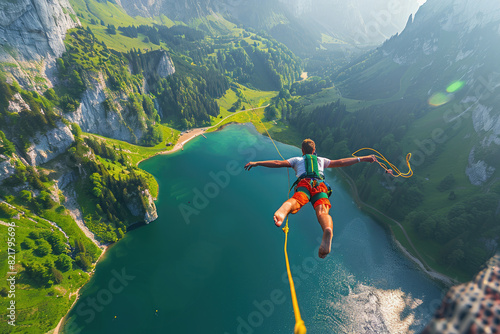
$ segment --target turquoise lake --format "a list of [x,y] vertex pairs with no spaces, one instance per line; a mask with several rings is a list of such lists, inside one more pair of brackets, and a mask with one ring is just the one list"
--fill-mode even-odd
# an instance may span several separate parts
[[[231,125],[221,131],[198,137],[185,145],[184,151],[158,156],[141,163],[140,167],[152,173],[158,181],[160,190],[157,206],[159,219],[127,233],[123,240],[112,246],[98,264],[94,275],[88,284],[82,288],[80,299],[69,313],[63,333],[215,333],[219,334],[292,333],[295,323],[283,254],[284,233],[273,224],[273,213],[287,197],[288,181],[286,169],[270,169],[258,167],[247,172],[242,169],[248,161],[280,159],[269,138],[260,135],[250,125]],[[442,287],[431,280],[399,251],[387,233],[373,220],[358,209],[334,171],[328,171],[327,179],[334,190],[331,198],[334,235],[331,254],[324,260],[318,258],[317,251],[322,232],[310,204],[291,217],[288,250],[301,312],[309,333],[420,333],[442,300]],[[277,143],[284,157],[301,155],[298,148]],[[296,179],[290,169],[290,183]]]

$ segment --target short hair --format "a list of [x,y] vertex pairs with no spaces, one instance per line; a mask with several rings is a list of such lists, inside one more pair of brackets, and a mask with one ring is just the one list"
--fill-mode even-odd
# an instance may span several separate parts
[[313,140],[309,139],[305,139],[302,143],[302,149],[305,154],[313,154],[315,150],[315,143]]

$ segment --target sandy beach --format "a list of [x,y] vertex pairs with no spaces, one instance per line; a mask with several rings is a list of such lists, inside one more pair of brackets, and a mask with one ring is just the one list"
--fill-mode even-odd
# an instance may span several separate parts
[[184,145],[191,140],[196,137],[203,134],[208,128],[194,128],[196,129],[188,130],[182,133],[177,142],[172,150],[162,152],[162,154],[169,154],[177,151],[184,148],[183,147]]
[[172,150],[163,151],[157,154],[170,154],[182,149],[185,144],[194,138],[200,135],[204,136],[204,132],[208,130],[213,128],[217,128],[227,119],[239,113],[244,112],[266,108],[270,104],[263,106],[250,109],[246,109],[240,110],[227,116],[222,119],[216,124],[211,126],[199,128],[195,128],[182,132],[175,145]]

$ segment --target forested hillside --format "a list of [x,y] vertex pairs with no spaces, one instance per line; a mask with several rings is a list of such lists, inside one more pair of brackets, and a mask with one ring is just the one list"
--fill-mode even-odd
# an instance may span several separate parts
[[[209,18],[188,26],[171,22],[164,24],[155,19],[132,18],[113,3],[75,1],[70,15],[74,23],[83,25],[67,31],[62,55],[49,60],[31,78],[29,69],[40,65],[29,60],[30,54],[11,56],[15,63],[2,63],[0,81],[0,210],[1,228],[8,232],[15,227],[18,286],[23,287],[18,308],[36,312],[18,311],[19,331],[40,329],[44,333],[53,328],[75,297],[75,291],[87,281],[102,248],[121,239],[133,224],[155,221],[157,215],[153,199],[158,193],[158,186],[153,177],[135,166],[140,160],[172,148],[181,130],[213,124],[221,115],[218,99],[232,108],[223,109],[224,115],[253,103],[263,103],[259,96],[271,96],[277,93],[260,92],[254,89],[274,91],[289,87],[300,75],[303,66],[301,60],[270,36],[243,29],[226,20]],[[7,262],[3,260],[2,273],[8,273]],[[2,297],[9,291],[0,286]],[[41,320],[32,314],[44,314]]]
[[[228,122],[254,122],[262,133],[265,125],[275,139],[298,145],[305,136],[316,140],[318,155],[343,159],[361,147],[373,147],[406,172],[404,157],[411,151],[414,174],[410,179],[395,178],[365,163],[345,169],[354,182],[361,200],[383,214],[366,209],[392,230],[398,240],[412,252],[401,230],[392,227],[389,217],[401,222],[427,265],[462,281],[472,275],[498,248],[500,203],[500,117],[498,50],[498,16],[485,14],[484,8],[460,0],[468,17],[459,16],[451,0],[429,0],[415,17],[410,17],[405,30],[389,39],[382,45],[362,54],[346,47],[354,38],[338,31],[324,31],[325,26],[306,24],[301,19],[323,14],[299,1],[241,1],[233,7],[215,1],[155,2],[132,0],[119,1],[71,0],[71,7],[51,3],[37,9],[23,0],[13,0],[5,4],[6,38],[0,41],[0,229],[10,234],[16,225],[15,261],[20,297],[17,332],[49,332],[68,309],[77,291],[89,278],[103,247],[120,240],[133,225],[152,222],[157,216],[154,201],[158,194],[156,179],[136,166],[140,161],[173,148],[183,131]],[[26,18],[38,16],[44,24],[33,23],[39,30],[27,28]],[[24,47],[12,42],[21,31],[30,43]],[[360,8],[345,15],[344,19],[363,19]],[[7,288],[0,284],[0,306],[5,307]],[[8,273],[7,261],[1,261],[0,274]],[[264,111],[239,112],[249,108],[261,107]],[[0,331],[7,332],[5,322],[0,323]],[[477,22],[463,28],[463,22]]]

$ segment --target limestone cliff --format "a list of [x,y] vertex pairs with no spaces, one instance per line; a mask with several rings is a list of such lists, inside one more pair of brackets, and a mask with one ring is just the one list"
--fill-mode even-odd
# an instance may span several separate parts
[[[128,97],[126,92],[112,92],[108,89],[105,76],[100,72],[96,77],[92,77],[88,76],[87,90],[83,93],[80,105],[75,112],[70,113],[63,115],[71,122],[77,123],[83,131],[125,141],[136,144],[139,143],[144,134],[147,129],[145,122],[144,117],[130,112],[123,105],[123,101],[126,101]],[[151,60],[148,64],[144,72],[153,73],[161,77],[166,77],[175,73],[175,67],[167,52],[158,50],[149,53]],[[142,90],[148,91],[145,83]]]
[[149,191],[150,190],[145,190],[144,194],[146,198],[146,202],[147,206],[145,214],[144,219],[146,223],[149,223],[157,219],[158,217],[157,211],[155,206],[154,201]]
[[9,0],[0,2],[0,63],[4,63],[3,69],[20,84],[23,88],[42,92],[51,87],[56,58],[61,56],[65,50],[64,39],[67,30],[80,25],[79,21],[67,0]]
[[79,24],[72,8],[67,0],[12,0],[0,2],[0,45],[10,47],[16,49],[21,57],[27,60],[36,60],[46,57],[60,57],[64,51],[64,38],[67,30],[76,26]]
[[0,154],[0,182],[7,178],[14,173],[15,169],[15,165],[13,161],[13,159],[11,159],[6,156]]
[[127,203],[127,207],[134,216],[143,216],[144,222],[147,224],[157,219],[158,217],[157,211],[155,206],[154,201],[149,191],[150,190],[145,189],[141,194],[138,195],[142,197],[142,201],[138,196],[131,196],[130,200]]
[[[36,133],[30,134],[30,141],[31,145],[26,149],[25,154],[20,154],[29,165],[36,166],[46,163],[66,151],[69,146],[74,142],[74,137],[68,126],[59,120],[52,126],[48,129],[46,128]],[[36,113],[38,111],[32,110],[30,106],[18,92],[12,96],[7,108],[9,113],[18,114],[26,110]],[[14,138],[12,138],[19,148],[22,144],[15,136],[18,134],[12,133],[13,129],[8,127],[13,125],[7,122],[8,133]],[[8,164],[3,163],[3,170],[9,170]],[[38,110],[42,114],[46,113],[42,109]]]
[[58,122],[54,128],[45,133],[41,133],[34,135],[32,140],[33,144],[28,148],[26,154],[28,163],[33,166],[37,166],[45,163],[65,152],[70,145],[74,142],[74,137],[68,126],[61,122]]
[[89,79],[91,84],[90,87],[83,94],[80,105],[75,112],[70,113],[63,115],[71,122],[77,123],[84,132],[88,132],[133,143],[137,143],[138,139],[142,137],[143,133],[142,127],[134,122],[133,117],[128,117],[118,103],[115,110],[107,110],[103,102],[108,98],[106,91],[106,83],[101,73],[97,79]]
[[161,55],[157,65],[156,73],[161,77],[166,77],[175,73],[175,68],[173,63],[167,52],[163,51],[160,51]]
[[61,56],[65,49],[63,41],[67,30],[80,24],[75,15],[73,10],[67,0],[11,0],[0,2],[0,44],[3,48],[3,52],[15,49],[22,60],[39,60],[43,58],[56,58]]

